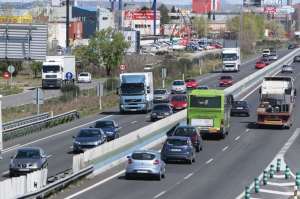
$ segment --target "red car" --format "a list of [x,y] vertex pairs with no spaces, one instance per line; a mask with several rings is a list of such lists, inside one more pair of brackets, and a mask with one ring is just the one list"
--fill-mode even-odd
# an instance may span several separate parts
[[257,61],[255,65],[255,69],[261,69],[265,67],[265,62],[263,61]]
[[214,44],[216,49],[222,49],[222,46],[217,44]]
[[170,101],[170,104],[174,111],[177,110],[181,110],[186,108],[187,106],[187,95],[185,94],[176,94],[174,95],[173,95]]
[[294,44],[294,48],[299,48],[299,44]]
[[187,87],[187,88],[191,88],[196,89],[197,87],[197,83],[196,79],[192,78],[187,78],[185,81],[185,83]]
[[227,85],[232,85],[233,83],[233,78],[230,76],[221,76],[221,78],[219,80],[219,84],[220,86]]

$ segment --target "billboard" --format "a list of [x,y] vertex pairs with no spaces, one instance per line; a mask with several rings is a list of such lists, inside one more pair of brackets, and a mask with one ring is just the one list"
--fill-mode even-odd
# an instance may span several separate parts
[[[124,11],[124,20],[154,20],[154,11],[152,10],[143,10],[135,11],[128,10]],[[160,20],[160,13],[158,10],[156,13],[156,17],[157,19],[155,20]]]
[[282,5],[282,0],[265,0],[264,2],[264,6],[267,7],[281,7]]
[[261,7],[262,3],[261,4],[261,0],[244,0],[244,4],[243,2],[244,7],[252,6]]
[[266,13],[273,14],[271,13],[276,13],[277,12],[277,8],[275,7],[264,7],[264,12]]

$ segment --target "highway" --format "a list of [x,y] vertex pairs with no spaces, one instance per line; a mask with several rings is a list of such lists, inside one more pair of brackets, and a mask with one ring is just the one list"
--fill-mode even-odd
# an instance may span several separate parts
[[[125,181],[122,174],[117,176],[114,180],[109,181],[101,185],[101,195],[104,198],[117,198],[121,197],[126,198],[136,198],[140,196],[144,198],[152,198],[165,191],[168,194],[162,194],[160,198],[167,198],[172,195],[173,198],[182,198],[179,193],[191,194],[203,194],[204,198],[219,198],[227,194],[229,196],[224,198],[234,198],[244,190],[244,186],[252,182],[254,177],[262,172],[290,136],[296,125],[284,134],[274,134],[274,132],[267,130],[257,130],[254,124],[256,119],[255,112],[258,97],[258,93],[256,91],[246,99],[253,105],[252,114],[249,118],[234,118],[229,135],[225,140],[209,140],[204,142],[203,152],[197,155],[196,163],[191,166],[182,164],[168,165],[166,177],[162,183],[142,180],[134,181]],[[8,172],[9,156],[13,154],[16,148],[23,146],[41,146],[49,157],[49,175],[55,174],[71,167],[72,163],[72,135],[76,135],[80,128],[90,126],[95,119],[105,118],[113,119],[118,123],[121,128],[121,135],[124,135],[149,124],[149,114],[145,115],[141,114],[119,115],[117,106],[103,112],[86,117],[73,122],[4,143],[4,152],[0,167],[0,171],[2,174],[2,180],[8,178]],[[241,70],[238,74],[233,73],[235,83],[255,72],[254,63],[261,56],[260,54],[245,60]],[[223,74],[216,72],[197,77],[199,84],[207,85],[213,88],[220,89],[217,78]],[[124,169],[124,165],[120,165],[104,174],[99,175],[94,179],[104,179]],[[95,198],[93,194],[99,195],[98,188],[85,193],[89,195],[81,195],[76,198]],[[186,188],[176,184],[181,181],[185,184],[196,178],[198,182],[188,183],[188,192],[181,190]],[[283,50],[276,52],[280,58],[289,51]],[[295,72],[291,75],[297,75],[300,71],[299,69],[295,68]],[[138,189],[130,192],[127,191],[133,187],[138,187]],[[270,146],[265,150],[256,150],[266,146]],[[187,181],[183,180],[186,176],[190,176]],[[212,191],[212,188],[217,188],[218,191]],[[86,184],[92,183],[92,180]],[[119,191],[110,191],[115,189]],[[223,194],[222,189],[226,191]]]

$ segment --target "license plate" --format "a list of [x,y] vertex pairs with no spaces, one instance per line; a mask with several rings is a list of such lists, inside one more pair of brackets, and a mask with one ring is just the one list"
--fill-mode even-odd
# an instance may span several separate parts
[[237,109],[244,109],[241,107],[237,107]]
[[217,129],[209,129],[209,132],[212,133],[216,133],[217,131]]
[[129,109],[132,111],[136,111],[136,109]]
[[174,109],[182,109],[182,107],[177,107]]
[[157,118],[163,118],[165,116],[157,116]]
[[171,151],[181,151],[181,149],[171,149]]
[[146,171],[137,171],[137,173],[149,173]]
[[186,86],[189,87],[193,87],[191,86]]
[[29,171],[29,169],[19,169],[19,171]]
[[229,84],[227,83],[222,83],[225,84]]
[[53,85],[49,85],[49,87],[53,87]]

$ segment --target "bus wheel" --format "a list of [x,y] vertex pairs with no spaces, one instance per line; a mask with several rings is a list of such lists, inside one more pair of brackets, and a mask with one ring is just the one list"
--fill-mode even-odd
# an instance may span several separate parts
[[226,137],[226,133],[224,133],[220,136],[223,136],[220,138],[225,139]]
[[226,133],[227,136],[229,132],[229,129]]
[[259,124],[257,125],[258,129],[262,129],[263,126]]

